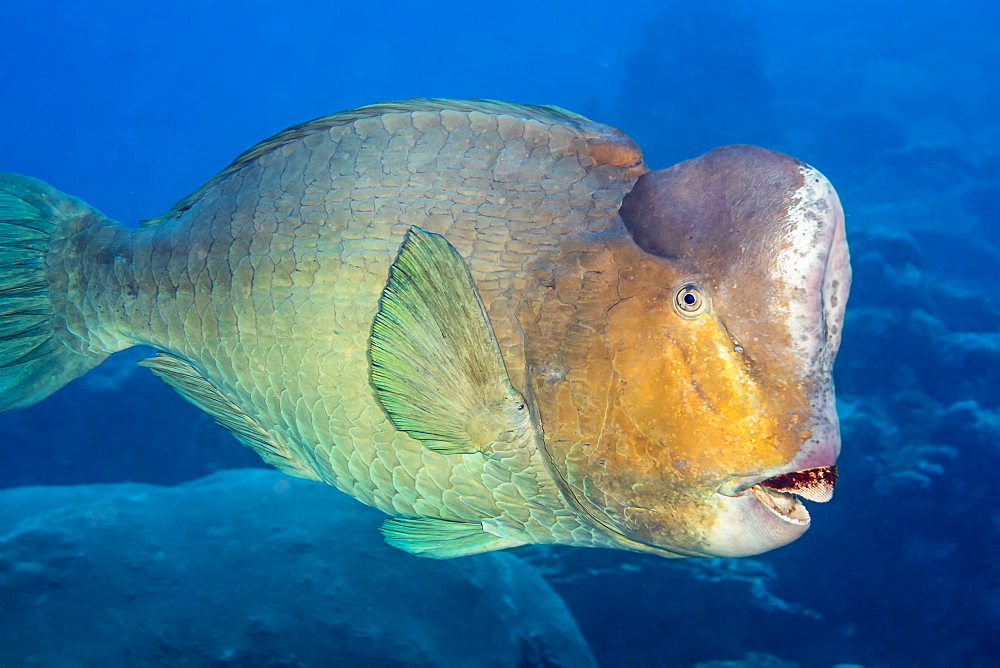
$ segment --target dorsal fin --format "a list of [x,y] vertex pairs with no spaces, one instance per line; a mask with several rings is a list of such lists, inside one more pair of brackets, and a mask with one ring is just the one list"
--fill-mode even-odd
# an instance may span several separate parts
[[141,227],[150,227],[178,217],[189,208],[211,187],[227,179],[251,162],[264,155],[310,134],[353,123],[359,120],[378,117],[393,113],[405,113],[421,111],[441,111],[478,112],[491,115],[506,115],[526,120],[534,120],[569,127],[584,136],[590,136],[585,127],[592,122],[584,117],[554,106],[529,105],[479,99],[457,100],[430,98],[418,98],[406,100],[369,105],[325,116],[288,128],[273,136],[260,142],[237,157],[231,164],[190,194],[178,202],[167,212],[139,222]]

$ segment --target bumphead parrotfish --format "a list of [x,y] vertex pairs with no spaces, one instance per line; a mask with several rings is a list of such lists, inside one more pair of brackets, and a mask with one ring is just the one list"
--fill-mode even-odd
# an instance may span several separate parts
[[270,463],[289,474],[327,483],[390,515],[381,528],[388,543],[418,555],[446,558],[528,544],[559,544],[626,549],[672,557],[753,555],[795,540],[810,524],[801,500],[829,500],[840,442],[831,374],[851,278],[842,211],[833,187],[818,171],[786,155],[750,146],[726,146],[660,171],[649,171],[636,144],[625,133],[557,108],[491,102],[423,99],[367,106],[295,126],[257,145],[167,212],[130,229],[38,180],[11,174],[0,175],[0,410],[31,406],[117,351],[142,343],[159,351],[142,363]]

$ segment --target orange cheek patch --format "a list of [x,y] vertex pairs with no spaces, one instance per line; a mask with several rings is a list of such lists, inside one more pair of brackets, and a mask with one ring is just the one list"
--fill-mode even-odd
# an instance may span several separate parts
[[523,329],[533,403],[541,416],[547,454],[567,493],[582,510],[617,535],[647,545],[694,552],[719,511],[713,497],[723,482],[787,464],[798,452],[811,411],[807,389],[766,368],[768,360],[754,360],[766,344],[781,345],[766,332],[741,342],[747,351],[739,352],[716,312],[711,310],[695,318],[684,318],[673,310],[673,289],[692,273],[640,255],[632,247],[613,245],[604,252],[590,252],[573,256],[578,265],[564,264],[548,287],[543,285],[521,305],[517,319]]
[[717,320],[710,314],[691,320],[681,318],[662,297],[651,306],[647,300],[633,299],[620,303],[611,310],[607,335],[615,370],[622,380],[619,399],[621,408],[636,430],[659,448],[664,465],[672,461],[678,476],[691,481],[726,476],[761,467],[780,465],[792,457],[799,446],[795,439],[777,437],[788,430],[778,423],[782,413],[770,407],[759,384],[749,373],[742,358]]

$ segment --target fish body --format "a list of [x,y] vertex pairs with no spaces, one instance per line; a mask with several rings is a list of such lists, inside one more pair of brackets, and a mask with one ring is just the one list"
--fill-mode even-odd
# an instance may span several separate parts
[[297,126],[257,145],[171,210],[132,230],[39,181],[12,174],[0,179],[0,408],[11,409],[33,404],[116,351],[142,343],[161,351],[144,364],[276,467],[292,475],[323,481],[392,516],[382,527],[387,542],[420,555],[449,557],[533,543],[622,548],[673,556],[754,554],[795,539],[809,524],[795,494],[828,495],[839,445],[830,374],[850,278],[842,215],[833,188],[814,170],[785,156],[750,147],[729,147],[658,173],[649,171],[636,144],[621,132],[559,109],[479,101],[418,100],[364,107]]

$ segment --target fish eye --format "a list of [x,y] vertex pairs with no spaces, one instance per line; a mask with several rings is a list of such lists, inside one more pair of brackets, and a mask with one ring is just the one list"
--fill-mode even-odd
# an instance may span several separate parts
[[680,315],[691,318],[699,316],[704,313],[707,307],[707,302],[703,289],[700,285],[693,283],[687,283],[678,288],[675,292],[674,297],[674,307]]

